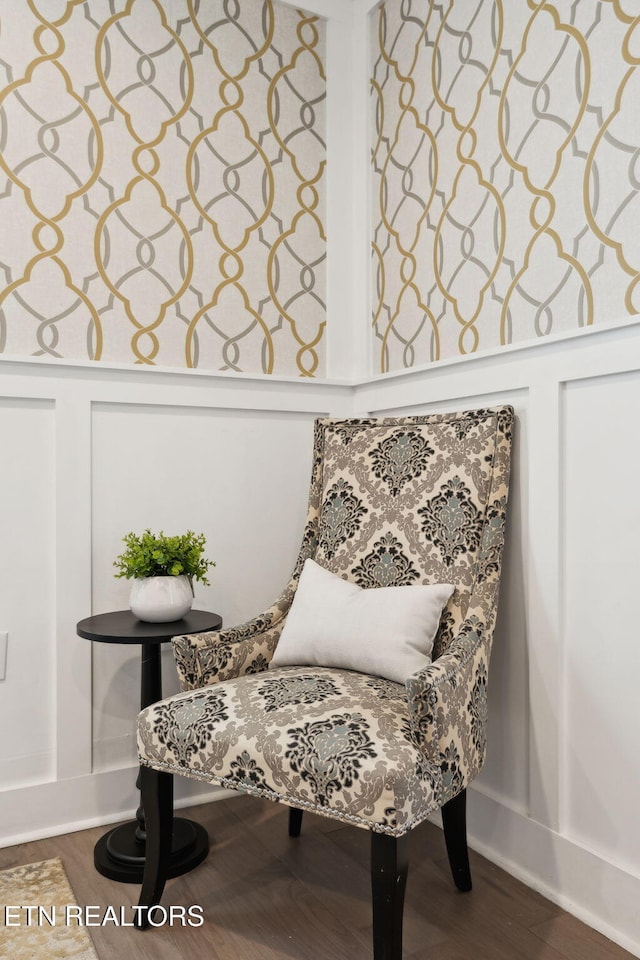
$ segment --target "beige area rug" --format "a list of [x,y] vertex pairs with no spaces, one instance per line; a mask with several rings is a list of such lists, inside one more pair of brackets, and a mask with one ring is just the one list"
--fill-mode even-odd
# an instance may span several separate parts
[[0,958],[8,960],[98,960],[88,931],[79,925],[73,914],[77,903],[60,858],[20,866],[0,872]]

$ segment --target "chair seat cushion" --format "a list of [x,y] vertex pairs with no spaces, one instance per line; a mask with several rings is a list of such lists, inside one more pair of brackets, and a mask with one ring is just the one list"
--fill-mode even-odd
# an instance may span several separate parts
[[285,667],[242,677],[173,696],[141,711],[138,723],[138,749],[142,764],[310,810],[396,837],[406,832],[438,808],[440,772],[413,743],[409,723],[406,687],[392,681],[345,670],[317,667]]

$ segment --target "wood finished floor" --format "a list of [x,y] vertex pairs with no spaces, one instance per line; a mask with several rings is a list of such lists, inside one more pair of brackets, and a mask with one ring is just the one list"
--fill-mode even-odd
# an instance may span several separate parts
[[[99,960],[328,960],[371,960],[369,861],[369,833],[305,813],[301,837],[294,841],[287,836],[288,809],[247,796],[220,801],[179,812],[203,823],[213,841],[208,860],[189,874],[169,881],[162,903],[203,907],[205,922],[201,927],[161,927],[143,932],[110,925],[89,928]],[[413,832],[404,924],[404,960],[633,960],[631,955],[475,853],[470,853],[474,888],[468,895],[457,892],[450,877],[441,830],[425,823]],[[106,828],[95,829],[0,849],[0,869],[57,856],[61,857],[80,905],[129,907],[137,901],[139,886],[111,881],[98,874],[93,867],[93,846]]]

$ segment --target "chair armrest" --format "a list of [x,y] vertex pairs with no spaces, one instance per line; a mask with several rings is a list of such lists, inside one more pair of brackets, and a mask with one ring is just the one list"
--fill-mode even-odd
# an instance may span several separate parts
[[[214,632],[173,637],[172,643],[181,689],[186,690],[193,689],[267,669],[276,647],[297,588],[300,574],[306,558],[314,555],[317,545],[316,527],[319,510],[319,493],[312,478],[309,511],[300,551],[291,577],[280,597],[265,612],[241,625]],[[320,461],[316,459],[313,472],[318,472]],[[318,434],[320,421],[316,421],[316,432]]]
[[241,625],[217,631],[173,637],[172,643],[181,689],[186,690],[193,689],[267,669],[274,652],[293,597],[294,590],[291,583],[277,602],[262,614]]
[[483,765],[486,754],[487,701],[487,685],[490,636],[483,621],[477,615],[469,615],[462,625],[445,654],[406,680],[411,730],[414,740],[430,761],[440,769],[442,778],[440,804],[455,796],[472,781]]

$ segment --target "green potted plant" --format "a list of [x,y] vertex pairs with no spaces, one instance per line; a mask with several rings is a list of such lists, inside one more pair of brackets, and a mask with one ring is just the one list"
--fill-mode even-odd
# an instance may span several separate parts
[[142,534],[128,533],[122,538],[126,548],[113,562],[117,569],[116,578],[133,579],[130,601],[130,607],[135,616],[142,620],[152,622],[168,622],[180,619],[188,612],[193,602],[193,579],[209,585],[207,574],[209,567],[215,566],[214,562],[204,557],[206,539],[204,534],[197,534],[190,530],[184,534],[175,536],[166,536],[163,531],[156,535],[147,528]]

